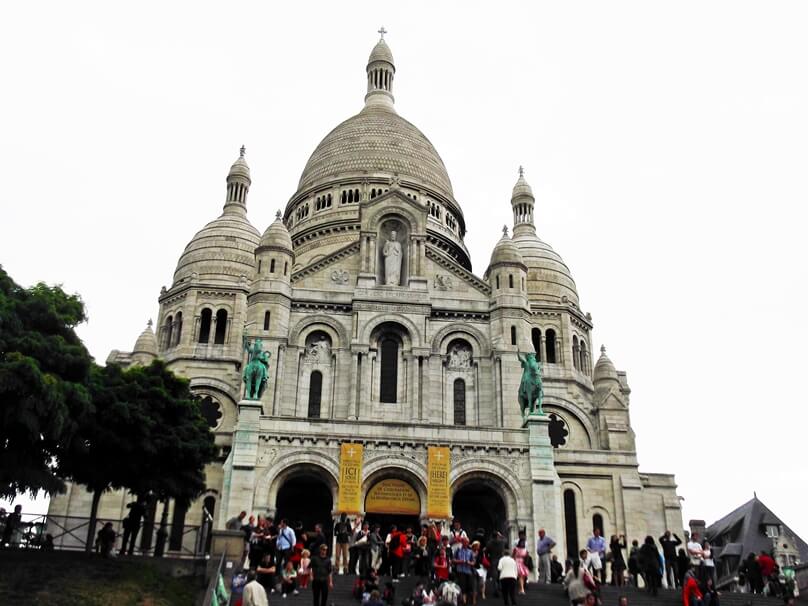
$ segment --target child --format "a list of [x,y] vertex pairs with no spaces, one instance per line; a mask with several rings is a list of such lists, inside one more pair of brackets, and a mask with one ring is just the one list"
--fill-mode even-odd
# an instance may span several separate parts
[[449,576],[449,564],[446,553],[446,546],[441,546],[434,560],[434,573],[438,583],[448,580]]
[[296,595],[299,593],[296,586],[297,573],[292,562],[288,560],[282,574],[281,585],[282,585],[281,589],[282,597],[286,598],[289,593]]
[[311,565],[310,552],[308,549],[304,549],[301,553],[300,565],[297,578],[298,586],[305,590],[308,586],[310,574],[310,563]]

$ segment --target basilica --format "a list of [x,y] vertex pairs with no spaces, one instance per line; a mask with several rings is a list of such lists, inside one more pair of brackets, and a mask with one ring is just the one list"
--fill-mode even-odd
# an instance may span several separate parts
[[[366,92],[361,110],[331,130],[314,149],[283,212],[262,233],[247,218],[251,175],[243,147],[227,176],[223,212],[194,235],[179,258],[171,285],[160,290],[158,323],[145,329],[130,352],[114,350],[106,361],[128,366],[160,358],[189,381],[220,447],[220,459],[207,468],[207,491],[188,509],[172,507],[169,522],[174,526],[198,524],[209,513],[216,529],[242,510],[298,521],[305,527],[332,520],[344,510],[384,523],[416,524],[437,517],[458,519],[467,530],[499,530],[512,538],[523,528],[531,542],[541,527],[557,540],[559,557],[577,552],[594,529],[640,539],[683,528],[674,475],[640,472],[630,417],[630,390],[625,372],[617,370],[602,346],[595,362],[591,315],[583,310],[571,272],[558,253],[540,238],[534,223],[536,200],[521,168],[510,196],[514,224],[505,228],[481,275],[474,272],[464,240],[467,225],[444,163],[426,135],[395,111],[396,68],[390,47],[382,37],[371,51],[366,68]],[[523,355],[535,353],[543,380],[543,415],[524,415],[518,400]],[[259,342],[268,356],[267,381],[258,399],[246,399],[242,377],[247,358],[244,345]],[[51,500],[50,515],[88,515],[90,496],[82,487],[74,486]],[[431,450],[447,453],[445,509],[431,492]],[[100,516],[120,520],[131,497],[112,492],[101,499]],[[344,468],[345,445],[358,454],[356,485],[350,488]]]

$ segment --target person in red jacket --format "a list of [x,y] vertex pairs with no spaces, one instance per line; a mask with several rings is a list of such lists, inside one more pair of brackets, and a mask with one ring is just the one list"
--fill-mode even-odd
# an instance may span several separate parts
[[758,557],[758,561],[763,579],[764,585],[768,582],[775,568],[775,561],[769,554],[762,550],[761,551]]
[[391,575],[393,578],[393,582],[398,582],[398,577],[405,576],[402,569],[402,565],[404,553],[404,545],[407,539],[406,534],[397,529],[394,524],[391,529],[388,547],[389,558],[391,563]]
[[684,576],[682,592],[683,606],[699,606],[702,602],[703,596],[700,590],[691,565]]

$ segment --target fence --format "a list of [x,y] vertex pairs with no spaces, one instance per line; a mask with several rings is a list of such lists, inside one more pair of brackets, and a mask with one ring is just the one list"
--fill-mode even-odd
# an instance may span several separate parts
[[[90,518],[73,516],[52,515],[22,514],[22,530],[18,547],[30,549],[50,548],[46,543],[46,536],[51,535],[53,549],[84,551],[90,524]],[[163,555],[174,557],[199,558],[210,552],[211,518],[206,515],[203,524],[195,526],[185,525],[181,528],[173,528],[169,523],[165,528]],[[154,555],[158,544],[159,522],[146,519],[142,525],[136,538],[134,553],[142,555]],[[98,531],[108,522],[112,523],[117,536],[115,546],[116,550],[122,549],[123,527],[123,520],[98,517],[92,533],[94,542]],[[3,536],[6,520],[0,521],[0,536]]]

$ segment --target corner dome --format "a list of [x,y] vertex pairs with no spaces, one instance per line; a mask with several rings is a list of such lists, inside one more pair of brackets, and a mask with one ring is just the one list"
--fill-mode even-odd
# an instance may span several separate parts
[[604,381],[619,381],[618,375],[614,364],[606,354],[606,350],[605,346],[601,346],[601,354],[595,366],[593,373],[593,382],[596,383]]
[[157,356],[158,354],[157,340],[152,328],[152,322],[150,319],[147,326],[138,338],[132,351],[133,354],[143,353]]
[[489,265],[489,268],[499,264],[517,264],[524,265],[524,261],[519,250],[507,233],[507,228],[503,228],[503,236],[494,247]]
[[209,223],[192,238],[179,259],[174,276],[174,285],[190,279],[210,284],[230,285],[241,282],[241,277],[245,276],[248,280],[252,280],[255,269],[255,261],[254,252],[260,241],[260,233],[248,220],[245,213],[234,210],[225,210],[221,216]]
[[396,175],[423,185],[450,199],[454,199],[453,190],[445,165],[433,145],[420,130],[393,110],[383,106],[368,105],[356,115],[342,122],[323,139],[311,155],[301,175],[298,186],[298,192],[341,178],[378,178],[389,179]]
[[524,176],[524,170],[520,165],[519,172],[519,177],[512,191],[512,200],[514,200],[526,196],[534,200],[534,197],[531,186],[529,185]]
[[275,220],[265,231],[260,241],[259,248],[263,248],[280,249],[288,252],[292,255],[293,251],[292,241],[288,230],[282,219],[281,212],[278,210]]
[[514,229],[513,243],[518,249],[528,269],[527,282],[528,299],[550,303],[571,302],[576,306],[580,305],[576,286],[569,269],[559,255],[554,251],[550,245],[544,242],[536,235],[535,230],[532,226],[522,225]]
[[382,37],[372,50],[369,56],[368,63],[372,63],[376,61],[385,61],[394,65],[394,61],[391,49],[386,43]]

